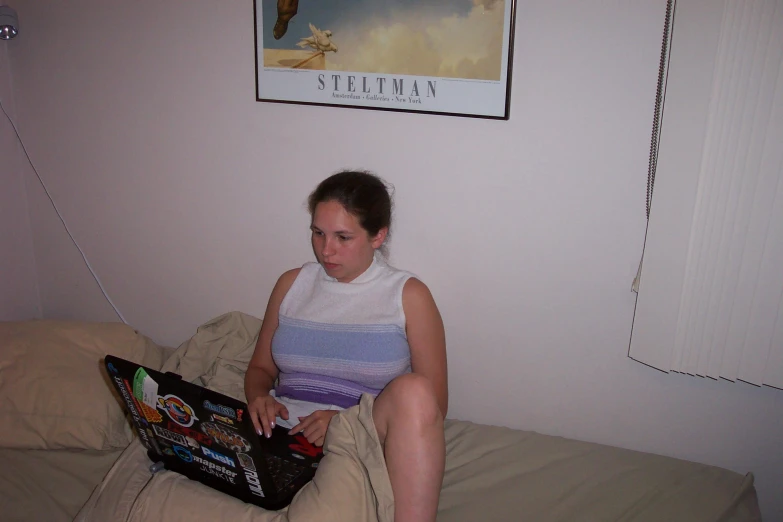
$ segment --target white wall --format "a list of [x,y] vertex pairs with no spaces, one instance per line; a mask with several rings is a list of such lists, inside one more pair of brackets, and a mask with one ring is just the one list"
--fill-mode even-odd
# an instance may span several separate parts
[[[41,312],[34,259],[32,234],[28,212],[23,172],[26,166],[23,162],[23,154],[12,125],[7,116],[0,110],[0,188],[0,260],[0,321],[14,321],[41,317]],[[15,117],[15,108],[9,52],[9,48],[18,42],[12,40],[8,42],[0,42],[0,100],[2,106],[11,118]]]
[[[629,2],[531,0],[519,3],[510,122],[254,102],[253,6],[249,1],[216,3],[205,0],[152,2],[17,0],[24,31],[11,54],[22,130],[42,175],[109,294],[130,323],[159,342],[175,346],[193,334],[198,324],[233,309],[261,316],[277,275],[310,259],[305,196],[321,178],[344,166],[373,169],[395,185],[397,218],[391,250],[393,263],[418,273],[432,290],[444,316],[448,337],[451,417],[505,425],[676,456],[754,473],[767,520],[783,519],[783,391],[663,374],[626,358],[636,295],[630,291],[644,240],[647,157],[665,3],[654,0]],[[44,316],[116,320],[34,181],[28,183]]]

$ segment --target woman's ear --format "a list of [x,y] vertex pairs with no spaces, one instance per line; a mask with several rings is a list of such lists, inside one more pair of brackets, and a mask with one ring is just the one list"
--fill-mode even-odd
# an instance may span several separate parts
[[371,239],[371,244],[374,249],[380,248],[383,244],[387,236],[388,232],[388,226],[380,229],[378,233]]

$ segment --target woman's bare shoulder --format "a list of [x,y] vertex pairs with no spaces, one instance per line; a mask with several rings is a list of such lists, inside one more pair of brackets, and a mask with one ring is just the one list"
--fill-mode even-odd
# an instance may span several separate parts
[[412,300],[426,300],[424,301],[434,300],[430,291],[426,284],[416,277],[408,278],[403,287],[403,299],[408,298]]
[[275,286],[275,292],[281,292],[286,293],[290,288],[293,284],[299,274],[301,270],[301,267],[297,267],[289,270],[285,272],[279,277],[277,282]]

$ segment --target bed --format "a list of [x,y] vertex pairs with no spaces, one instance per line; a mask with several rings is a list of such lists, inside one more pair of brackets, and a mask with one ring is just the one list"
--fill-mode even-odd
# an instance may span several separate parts
[[[0,467],[5,471],[0,478],[0,519],[8,521],[34,520],[95,522],[111,520],[134,521],[188,521],[273,522],[323,520],[392,522],[393,498],[379,448],[366,448],[358,433],[372,419],[365,407],[337,418],[341,424],[330,426],[330,442],[315,481],[302,490],[288,509],[272,512],[241,502],[167,470],[151,474],[146,451],[135,437],[100,362],[109,353],[164,371],[174,371],[185,379],[240,399],[243,395],[243,378],[260,326],[260,320],[238,311],[209,320],[175,350],[160,346],[125,324],[41,320],[0,323]],[[450,419],[446,420],[447,461],[438,514],[438,522],[533,520],[538,521],[644,521],[733,522],[761,520],[752,475],[672,458],[501,427]],[[353,455],[342,448],[353,445]]]

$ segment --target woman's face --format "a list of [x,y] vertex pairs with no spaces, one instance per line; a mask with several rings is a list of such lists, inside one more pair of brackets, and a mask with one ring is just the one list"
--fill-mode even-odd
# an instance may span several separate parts
[[314,252],[319,262],[323,267],[328,275],[342,282],[350,282],[360,275],[371,265],[375,250],[381,246],[386,235],[388,229],[381,229],[376,237],[370,237],[366,230],[362,228],[355,216],[347,212],[343,206],[335,200],[317,203],[313,214],[311,227],[312,235],[311,239]]

